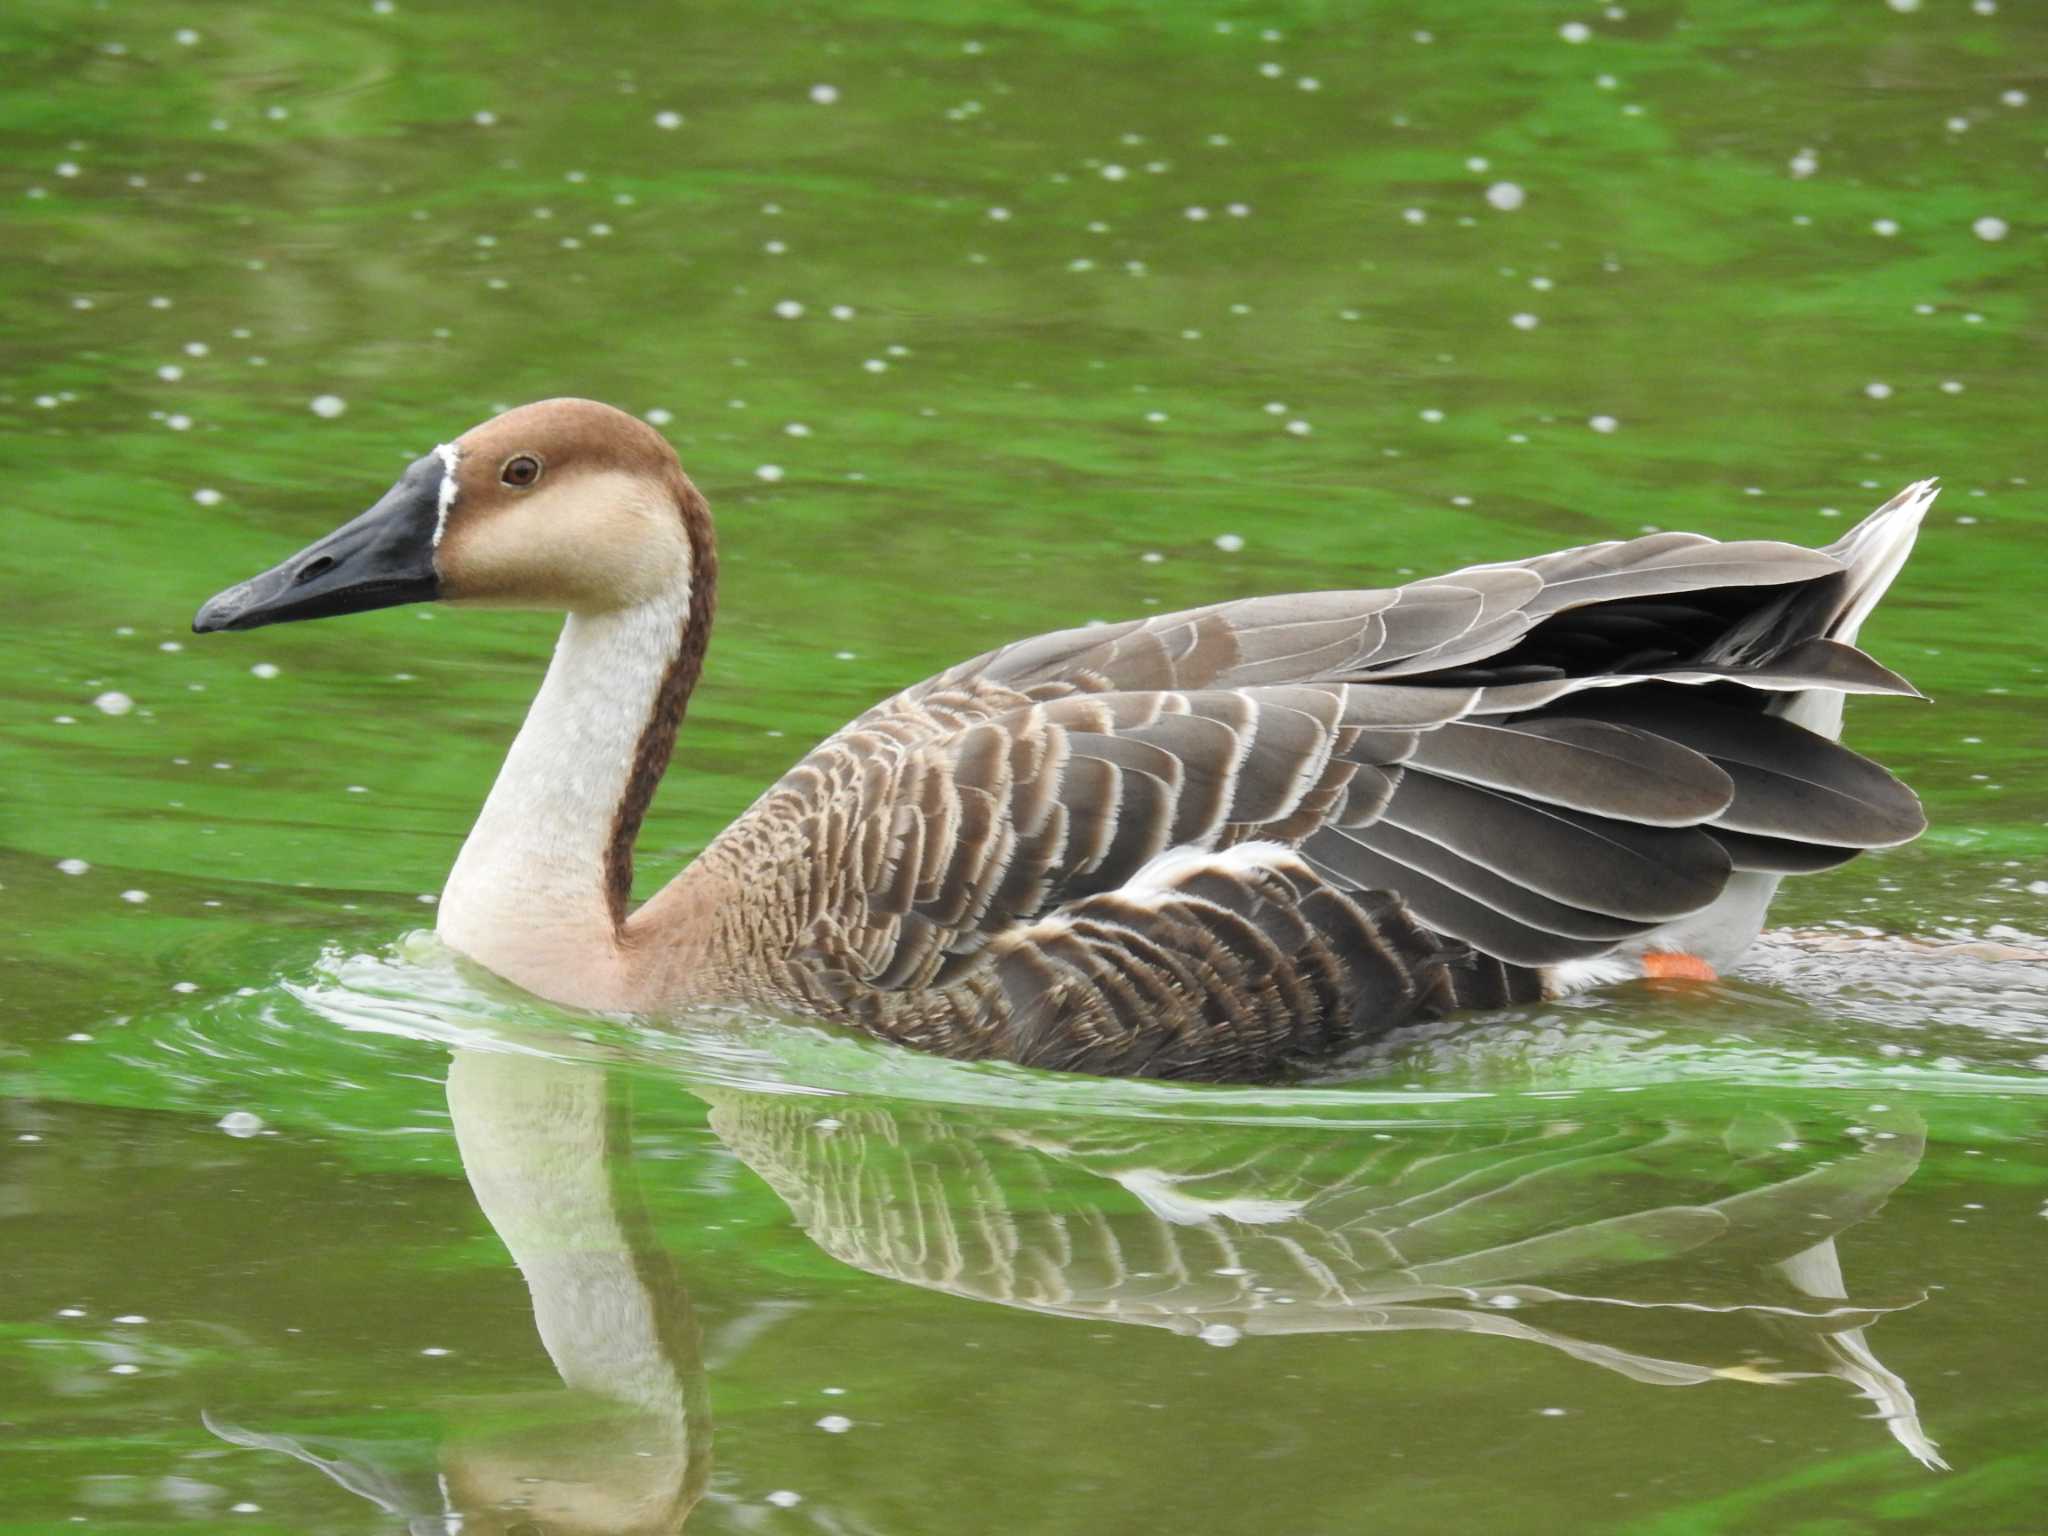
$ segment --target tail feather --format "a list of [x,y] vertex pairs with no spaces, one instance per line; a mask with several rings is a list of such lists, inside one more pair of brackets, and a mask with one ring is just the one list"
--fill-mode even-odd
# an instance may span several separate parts
[[[1811,633],[1842,645],[1855,646],[1863,622],[1875,608],[1910,555],[1923,519],[1939,492],[1938,480],[1931,478],[1912,483],[1823,551],[1843,563],[1841,576],[1812,587]],[[1831,739],[1839,737],[1845,696],[1839,691],[1821,689],[1781,695],[1768,706],[1770,712]]]
[[[1769,642],[1784,651],[1821,642],[1852,654],[1861,627],[1899,572],[1912,549],[1923,518],[1938,493],[1938,482],[1930,478],[1911,484],[1823,551],[1843,566],[1839,575],[1793,589],[1772,607],[1768,622]],[[1732,964],[1760,930],[1781,876],[1837,863],[1843,850],[1837,845],[1736,834],[1724,840],[1736,869],[1721,897],[1711,906],[1652,934],[1652,945],[1705,956],[1720,968]],[[1772,693],[1765,712],[1833,742],[1840,736],[1845,692],[1835,685]],[[1893,781],[1880,806],[1890,827],[1886,836],[1864,838],[1865,843],[1902,842],[1925,825],[1911,791]],[[1750,639],[1761,639],[1764,632],[1752,623]],[[1864,762],[1842,751],[1841,761]]]
[[1939,493],[1939,481],[1931,477],[1908,486],[1824,551],[1844,563],[1847,579],[1838,612],[1823,633],[1831,639],[1854,645],[1862,624],[1893,581],[1912,550],[1922,519]]

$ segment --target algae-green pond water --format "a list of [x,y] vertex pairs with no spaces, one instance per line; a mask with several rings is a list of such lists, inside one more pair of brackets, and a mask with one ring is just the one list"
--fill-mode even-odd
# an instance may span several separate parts
[[[2048,15],[2028,4],[924,5],[20,4],[0,16],[0,423],[7,445],[0,868],[0,1531],[1235,1533],[2037,1531],[2048,1486],[2048,1364],[2035,1344],[2048,1239],[2048,849],[2039,406]],[[720,627],[638,866],[651,891],[812,742],[893,688],[1019,634],[1262,591],[1373,584],[1662,526],[1821,543],[1911,479],[1943,475],[1943,498],[1865,642],[1931,697],[1853,703],[1847,733],[1925,797],[1927,837],[1785,887],[1772,940],[1718,986],[1623,989],[1423,1032],[1333,1082],[1257,1090],[1114,1084],[925,1060],[788,1021],[704,1018],[679,1031],[545,1008],[466,968],[431,939],[431,902],[542,668],[553,619],[417,608],[204,640],[186,631],[198,601],[354,515],[414,456],[505,404],[565,392],[604,398],[660,424],[715,507],[724,559]]]

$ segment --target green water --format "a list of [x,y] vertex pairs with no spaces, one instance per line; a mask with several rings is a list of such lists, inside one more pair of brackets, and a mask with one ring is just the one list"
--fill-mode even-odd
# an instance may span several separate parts
[[[2048,13],[2021,0],[1693,5],[773,6],[82,5],[27,0],[0,15],[0,418],[7,463],[0,798],[0,1532],[87,1530],[839,1532],[2020,1532],[2040,1529],[2048,1368],[2037,1343],[2048,1221],[2048,849],[2039,405]],[[502,405],[558,392],[598,396],[661,421],[719,515],[724,604],[707,674],[639,860],[651,891],[813,740],[893,688],[1019,633],[1258,591],[1367,583],[1659,526],[1822,542],[1908,480],[1936,472],[1948,488],[1868,643],[1936,700],[1853,706],[1849,733],[1926,797],[1927,838],[1787,887],[1774,916],[1797,930],[1717,988],[1618,991],[1428,1033],[1341,1083],[1259,1092],[1109,1084],[928,1061],[781,1022],[705,1019],[680,1035],[534,1006],[415,936],[530,692],[554,627],[543,617],[406,610],[198,641],[193,607],[364,507],[410,458]]]

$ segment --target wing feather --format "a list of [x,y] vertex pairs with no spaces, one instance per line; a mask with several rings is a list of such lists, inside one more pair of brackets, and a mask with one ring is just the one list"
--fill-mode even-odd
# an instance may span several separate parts
[[1628,721],[1710,758],[1729,774],[1735,789],[1734,801],[1714,822],[1732,831],[1812,843],[1861,848],[1889,846],[1909,841],[1926,828],[1925,815],[1916,796],[1881,766],[1848,748],[1782,718],[1713,702],[1655,695],[1631,700],[1594,701],[1592,708]]
[[1559,806],[1654,826],[1686,826],[1709,820],[1728,808],[1735,795],[1728,774],[1700,753],[1632,725],[1564,718],[1506,723],[1451,723],[1419,737],[1410,761],[1429,773]]
[[1437,842],[1473,862],[1566,905],[1631,920],[1672,920],[1708,906],[1720,893],[1732,868],[1726,853],[1709,836],[1693,828],[1648,827],[1529,802],[1488,789],[1410,772],[1384,814],[1383,821]]
[[1612,948],[1612,940],[1577,939],[1535,928],[1422,872],[1366,847],[1348,835],[1327,828],[1304,844],[1303,851],[1313,869],[1350,888],[1399,893],[1400,900],[1427,928],[1470,944],[1474,949],[1521,966],[1536,967],[1600,955]]
[[1566,905],[1472,861],[1463,858],[1441,844],[1384,822],[1347,835],[1357,843],[1420,873],[1426,874],[1464,895],[1536,929],[1564,937],[1597,940],[1609,944],[1640,935],[1656,926],[1656,920],[1623,919]]

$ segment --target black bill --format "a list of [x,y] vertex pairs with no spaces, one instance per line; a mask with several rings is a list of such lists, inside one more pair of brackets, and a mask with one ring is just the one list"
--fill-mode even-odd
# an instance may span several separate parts
[[435,599],[439,596],[439,580],[433,560],[445,464],[437,453],[418,459],[372,508],[274,568],[213,596],[198,612],[192,626],[195,633],[249,629],[275,623],[319,618]]

